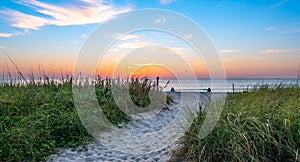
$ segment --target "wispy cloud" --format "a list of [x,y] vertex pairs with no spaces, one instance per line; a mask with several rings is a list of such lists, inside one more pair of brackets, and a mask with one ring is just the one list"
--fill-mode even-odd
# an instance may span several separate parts
[[4,47],[6,46],[1,46],[0,44],[0,49],[6,48]]
[[47,20],[47,19],[23,13],[15,10],[8,9],[4,11],[0,11],[0,13],[1,13],[10,17],[10,21],[12,21],[12,26],[15,27],[26,29],[39,29],[39,27],[43,26],[48,22],[50,22],[50,20]]
[[175,53],[183,55],[184,54],[188,53],[188,50],[186,48],[176,47],[169,47],[169,49],[175,52]]
[[174,2],[176,2],[176,0],[160,0],[160,3],[163,5],[170,4]]
[[264,50],[258,53],[261,54],[267,54],[280,53],[284,53],[295,52],[300,51],[300,49],[268,49]]
[[[134,49],[141,48],[147,46],[151,46],[152,51],[153,50],[157,50],[164,53],[173,52],[174,52],[178,54],[183,55],[189,53],[189,50],[185,48],[179,47],[169,47],[161,48],[161,45],[154,44],[145,40],[135,40],[133,41],[121,43],[115,48],[111,49],[111,52],[119,52],[123,49]],[[146,49],[149,50],[149,48]]]
[[166,17],[162,17],[157,19],[156,18],[155,23],[159,24],[157,23],[165,23],[167,19]]
[[187,56],[185,55],[191,52],[187,49],[188,48],[173,46],[162,46],[158,44],[151,44],[152,46],[152,48],[150,49],[158,51],[162,53],[174,53],[178,54],[182,56]]
[[82,38],[86,38],[87,36],[87,34],[82,34],[81,36]]
[[7,38],[15,36],[22,36],[30,33],[30,31],[26,30],[22,31],[15,31],[12,33],[0,33],[0,37],[4,37]]
[[20,0],[19,3],[29,7],[37,13],[45,15],[45,17],[27,14],[15,10],[9,9],[5,9],[7,10],[0,11],[0,13],[4,14],[8,16],[12,22],[12,26],[25,29],[38,29],[45,25],[55,25],[59,26],[76,25],[98,23],[102,23],[108,20],[114,18],[118,14],[130,11],[132,7],[116,8],[111,4],[98,0],[80,0],[79,3],[70,3],[62,5],[56,5],[38,1],[36,0]]
[[300,33],[300,29],[295,28],[293,29],[289,29],[277,27],[271,26],[266,28],[265,27],[265,31],[269,32],[273,32],[283,34],[289,34],[296,33]]
[[273,9],[278,7],[288,2],[288,0],[282,0],[270,6],[269,9]]
[[265,28],[266,31],[271,32],[276,32],[280,31],[279,28],[272,26]]
[[225,49],[221,50],[218,52],[223,53],[232,53],[239,52],[239,50]]
[[139,35],[133,34],[127,34],[117,33],[113,35],[114,38],[115,36],[115,38],[123,41],[126,40],[138,39],[141,37]]
[[24,31],[15,31],[13,32],[13,36],[23,36],[31,33],[30,30],[26,29],[22,30]]
[[127,48],[131,49],[143,47],[149,45],[150,45],[150,43],[146,41],[138,40],[140,41],[130,42],[122,43],[118,45],[118,48],[125,48],[129,49]]
[[300,33],[300,29],[293,29],[291,30],[287,30],[283,32],[289,34],[294,33]]
[[140,36],[133,34],[126,34],[126,35],[120,38],[120,40],[125,40],[136,39],[140,38]]
[[183,34],[183,37],[187,39],[191,39],[193,35],[191,34]]
[[172,46],[174,47],[169,46],[166,46],[162,48],[160,45],[156,46],[154,44],[153,49],[154,49],[160,52],[165,53],[175,53],[181,55],[187,54],[189,52],[188,49],[180,47]]
[[5,37],[6,38],[10,37],[14,35],[13,33],[0,33],[0,37]]

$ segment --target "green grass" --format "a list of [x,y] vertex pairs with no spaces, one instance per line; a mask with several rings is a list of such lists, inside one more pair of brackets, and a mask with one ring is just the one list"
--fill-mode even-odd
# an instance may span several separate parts
[[[10,83],[0,85],[0,161],[36,161],[45,160],[48,155],[57,152],[57,148],[64,147],[75,147],[79,145],[85,144],[91,140],[93,140],[84,127],[81,122],[74,106],[72,91],[72,77],[59,83],[52,81],[46,76],[43,83],[34,81],[26,84]],[[111,85],[111,81],[107,79],[96,78],[96,91],[98,102],[103,112],[112,124],[116,124],[129,121],[130,117],[118,109],[113,100]],[[130,82],[130,87],[133,100],[143,106],[149,104],[149,100],[146,96],[152,86],[152,82],[140,80],[139,82]],[[144,90],[140,87],[148,87]],[[144,83],[146,85],[138,85]]]
[[84,141],[90,137],[85,129],[82,125],[74,108],[71,89],[71,84],[66,83],[62,84],[37,84],[31,83],[27,85],[2,85],[0,88],[0,161],[4,161],[43,160],[45,156],[51,153],[55,153],[56,149],[54,148],[63,147],[73,147],[84,142]]
[[300,87],[286,86],[279,85],[275,88],[271,88],[264,86],[250,92],[237,93],[227,96],[224,109],[216,126],[210,134],[204,139],[199,138],[199,131],[206,115],[206,112],[200,112],[198,116],[184,136],[180,141],[181,147],[173,153],[173,159],[177,161],[300,161]]

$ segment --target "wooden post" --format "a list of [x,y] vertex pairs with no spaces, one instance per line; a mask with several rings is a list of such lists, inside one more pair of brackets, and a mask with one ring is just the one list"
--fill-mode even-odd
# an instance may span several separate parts
[[156,85],[158,91],[159,83],[159,77],[156,77]]
[[232,83],[232,88],[234,94],[235,89],[234,91],[234,83]]

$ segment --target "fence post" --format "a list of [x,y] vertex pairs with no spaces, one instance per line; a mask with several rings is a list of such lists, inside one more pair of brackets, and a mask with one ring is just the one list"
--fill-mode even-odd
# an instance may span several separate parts
[[158,91],[159,83],[159,77],[156,77],[156,85]]

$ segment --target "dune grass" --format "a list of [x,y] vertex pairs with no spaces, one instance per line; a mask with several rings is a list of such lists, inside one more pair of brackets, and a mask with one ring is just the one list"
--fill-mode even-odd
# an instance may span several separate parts
[[[0,161],[36,161],[45,160],[48,155],[57,152],[57,148],[64,147],[74,147],[89,142],[92,138],[82,124],[74,107],[72,91],[72,77],[67,77],[59,81],[51,80],[45,76],[44,80],[38,81],[31,80],[25,84],[20,84],[17,82],[12,81],[8,83],[2,83],[0,86]],[[117,105],[113,101],[113,97],[111,91],[111,85],[112,83],[110,79],[102,79],[98,77],[95,80],[95,85],[98,102],[103,112],[110,121],[117,126],[118,123],[130,121],[130,117],[118,109]],[[149,99],[145,97],[151,88],[153,83],[140,80],[140,81],[130,83],[130,87],[133,100],[137,102],[142,106],[149,104]],[[137,87],[148,87],[143,89]],[[139,85],[143,83],[144,85]]]
[[286,86],[280,85],[275,88],[271,88],[267,86],[263,86],[250,92],[238,93],[231,94],[227,96],[224,109],[216,126],[210,134],[205,139],[199,139],[198,134],[206,114],[200,111],[198,116],[184,136],[180,141],[181,145],[179,149],[174,152],[173,157],[173,161],[300,161],[300,88],[296,86]]
[[5,84],[0,87],[0,130],[0,161],[42,160],[47,154],[56,152],[55,148],[60,147],[70,147],[75,146],[83,142],[89,136],[85,129],[81,124],[73,105],[71,87],[70,83],[56,84],[52,83],[48,84],[40,84],[30,83],[26,85],[20,85]]

